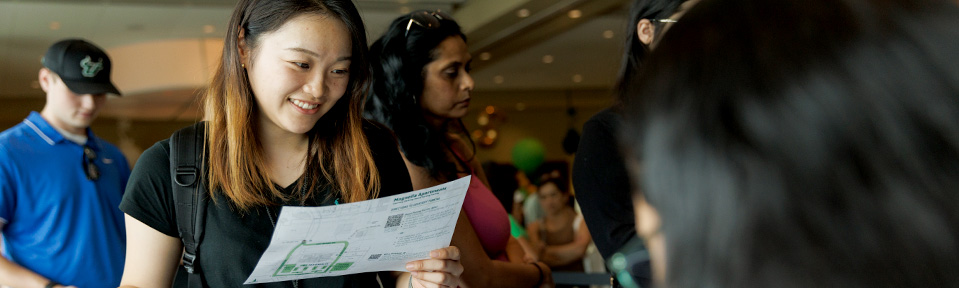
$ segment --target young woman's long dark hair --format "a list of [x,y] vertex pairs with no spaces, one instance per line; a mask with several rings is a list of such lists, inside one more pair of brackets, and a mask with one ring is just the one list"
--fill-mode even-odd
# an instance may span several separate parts
[[272,184],[257,132],[250,123],[256,116],[257,107],[246,71],[242,68],[238,48],[238,34],[243,31],[247,46],[256,51],[260,36],[278,29],[289,20],[299,15],[311,13],[330,16],[343,22],[350,34],[352,49],[349,85],[344,96],[322,117],[308,134],[310,138],[305,177],[313,181],[299,181],[299,185],[310,186],[302,197],[307,198],[321,190],[317,183],[325,183],[338,192],[344,201],[352,202],[375,198],[379,190],[378,174],[362,126],[362,111],[369,84],[370,70],[365,51],[367,45],[365,28],[355,7],[350,0],[239,0],[229,24],[220,64],[205,94],[204,105],[205,116],[209,122],[206,128],[209,193],[221,193],[241,210],[258,205],[276,205],[276,199],[289,199],[290,195],[285,195]]
[[632,175],[642,178],[646,200],[660,213],[662,236],[666,244],[666,287],[956,287],[959,276],[959,84],[959,7],[948,1],[868,0],[703,0],[666,33],[635,84],[643,99],[628,106],[624,146],[649,169]]
[[[411,163],[427,169],[434,178],[455,179],[456,166],[447,157],[449,149],[445,134],[449,131],[440,131],[429,126],[425,120],[419,101],[424,88],[425,66],[435,59],[435,50],[442,41],[450,37],[460,37],[466,40],[457,23],[450,19],[437,19],[441,25],[431,29],[421,27],[414,23],[407,29],[411,16],[407,15],[395,19],[390,25],[385,35],[374,42],[370,49],[370,55],[374,82],[371,95],[366,104],[366,117],[384,124],[394,131],[404,154]],[[456,119],[452,128],[466,131],[460,120]],[[473,155],[459,155],[464,158]]]

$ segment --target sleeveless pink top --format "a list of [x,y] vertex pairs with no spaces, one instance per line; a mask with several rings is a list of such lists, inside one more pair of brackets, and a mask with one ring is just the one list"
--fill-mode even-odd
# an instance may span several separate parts
[[489,188],[487,188],[479,178],[471,175],[470,183],[464,201],[463,208],[479,239],[485,251],[491,259],[497,260],[508,261],[505,249],[508,241],[511,236],[508,215],[505,209]]

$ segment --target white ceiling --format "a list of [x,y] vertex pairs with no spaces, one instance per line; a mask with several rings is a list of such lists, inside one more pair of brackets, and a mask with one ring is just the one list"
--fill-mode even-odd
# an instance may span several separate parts
[[[0,81],[0,99],[43,99],[36,81],[40,58],[50,44],[61,38],[80,37],[90,40],[107,50],[116,61],[113,79],[126,96],[112,99],[103,115],[109,117],[140,119],[193,119],[197,116],[194,95],[208,77],[207,72],[216,58],[207,54],[216,53],[235,0],[85,0],[63,1],[29,0],[0,0]],[[452,11],[468,35],[473,52],[477,93],[516,90],[572,90],[609,88],[619,68],[625,16],[623,0],[356,0],[372,40],[379,36],[392,19],[416,9],[442,9]],[[569,18],[569,10],[582,10],[582,18]],[[193,59],[192,64],[179,64],[171,58]],[[528,17],[516,16],[519,9],[529,9]],[[480,53],[490,51],[490,60],[480,60]],[[553,63],[543,63],[544,55],[552,55]],[[603,36],[606,30],[613,31],[612,40]]]
[[[546,40],[540,44],[529,47],[476,71],[473,76],[478,90],[569,90],[607,88],[613,85],[620,67],[625,18],[625,12],[600,16]],[[613,38],[605,38],[603,33],[609,30]],[[552,63],[545,63],[544,58],[552,58]],[[481,61],[477,55],[473,55],[476,61]],[[501,82],[496,79],[501,77]]]

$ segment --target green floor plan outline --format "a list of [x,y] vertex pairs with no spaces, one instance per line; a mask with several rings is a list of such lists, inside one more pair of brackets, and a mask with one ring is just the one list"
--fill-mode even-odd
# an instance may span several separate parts
[[347,269],[354,263],[350,262],[338,263],[337,261],[341,258],[349,245],[349,241],[338,241],[334,242],[312,243],[303,242],[291,249],[282,263],[272,276],[287,276],[317,274],[322,274],[334,271],[342,271]]

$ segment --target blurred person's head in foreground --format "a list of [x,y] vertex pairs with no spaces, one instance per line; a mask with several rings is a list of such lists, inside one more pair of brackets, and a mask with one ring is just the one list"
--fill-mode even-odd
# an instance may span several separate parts
[[623,143],[633,167],[657,167],[632,173],[644,194],[636,196],[637,232],[648,242],[657,284],[669,287],[945,287],[959,284],[959,131],[959,10],[951,1],[859,0],[835,1],[702,0],[669,29],[633,85],[639,100],[628,103]]

